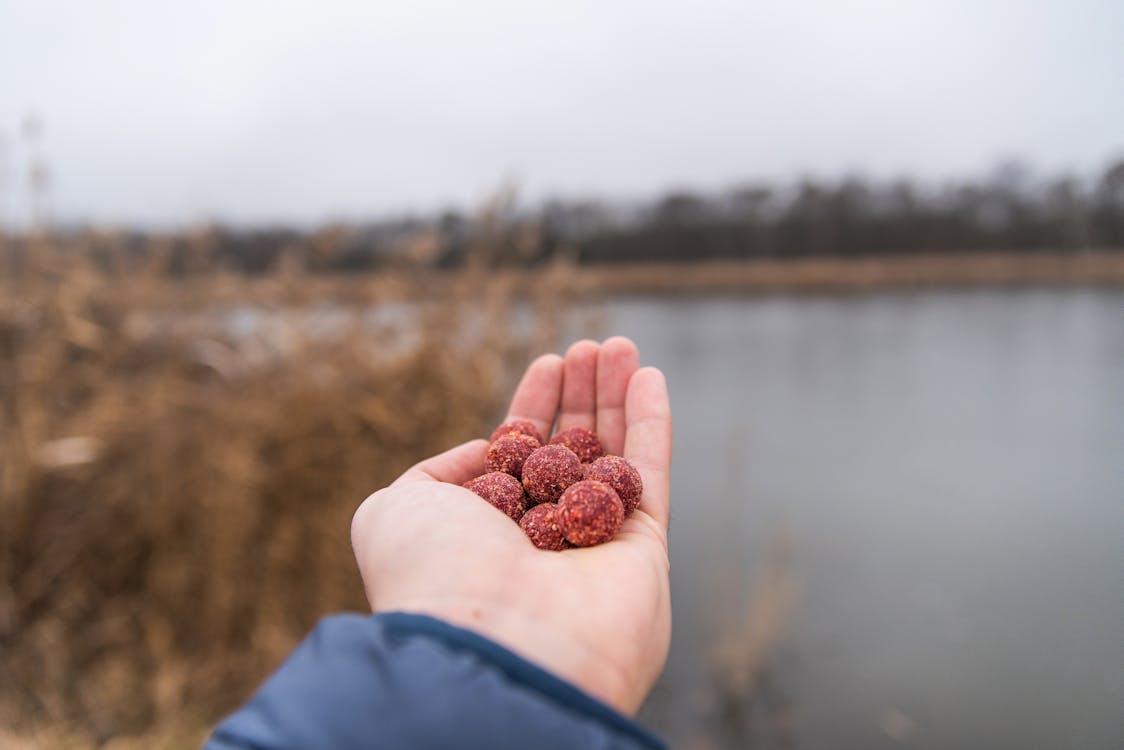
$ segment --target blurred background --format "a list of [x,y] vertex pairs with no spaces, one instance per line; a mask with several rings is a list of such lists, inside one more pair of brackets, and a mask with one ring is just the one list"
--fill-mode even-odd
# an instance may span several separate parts
[[629,335],[669,378],[676,421],[671,551],[675,630],[668,668],[641,715],[677,748],[1117,748],[1124,734],[1124,103],[1124,7],[1111,1],[566,3],[466,2],[0,2],[0,744],[6,747],[196,747],[213,722],[244,700],[323,614],[365,606],[346,531],[357,503],[418,458],[491,430],[529,357],[587,336]]

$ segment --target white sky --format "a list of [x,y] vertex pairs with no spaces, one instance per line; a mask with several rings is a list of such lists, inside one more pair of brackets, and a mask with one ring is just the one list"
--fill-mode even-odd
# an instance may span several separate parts
[[[26,148],[14,140],[25,112],[37,112],[46,123],[43,142],[54,176],[51,197],[57,219],[175,225],[212,218],[254,223],[275,220],[308,222],[473,204],[506,180],[515,180],[525,195],[645,197],[677,185],[706,190],[754,179],[787,179],[803,174],[944,177],[984,174],[1001,158],[1020,156],[1042,170],[1094,170],[1124,153],[1124,4],[1116,0],[845,0],[663,3],[652,0],[483,0],[398,0],[279,2],[108,0],[0,0],[0,133],[18,170],[25,166]],[[26,197],[16,193],[10,169],[0,200],[9,217],[26,215]]]

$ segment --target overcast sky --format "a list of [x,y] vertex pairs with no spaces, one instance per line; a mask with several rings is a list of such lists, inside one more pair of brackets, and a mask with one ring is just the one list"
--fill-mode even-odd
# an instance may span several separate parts
[[[397,0],[280,2],[109,0],[0,0],[0,133],[16,171],[25,170],[27,147],[17,136],[25,113],[34,112],[45,122],[42,144],[52,171],[53,214],[62,219],[178,225],[206,219],[311,222],[473,204],[505,181],[515,181],[529,200],[546,195],[642,198],[674,186],[715,190],[742,181],[857,172],[878,177],[913,175],[933,179],[986,173],[1002,158],[1020,156],[1041,170],[1091,171],[1124,154],[1124,4],[1116,0],[941,0],[716,2],[471,0]],[[27,214],[9,168],[3,203],[8,216]]]

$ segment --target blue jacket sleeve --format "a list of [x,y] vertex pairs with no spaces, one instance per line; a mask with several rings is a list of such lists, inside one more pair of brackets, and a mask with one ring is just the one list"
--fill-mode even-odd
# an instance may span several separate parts
[[427,616],[391,612],[375,616],[339,615],[325,618],[248,703],[214,729],[205,750],[289,750],[382,748],[420,750],[454,748],[500,750],[505,748],[627,750],[665,747],[657,737],[610,707],[486,638]]

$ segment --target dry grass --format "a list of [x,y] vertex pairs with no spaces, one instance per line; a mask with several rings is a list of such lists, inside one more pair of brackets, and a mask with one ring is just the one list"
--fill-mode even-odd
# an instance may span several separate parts
[[830,258],[777,261],[719,261],[690,264],[651,264],[581,269],[575,279],[579,289],[592,293],[615,292],[640,293],[707,293],[801,291],[864,291],[874,289],[912,289],[929,287],[1124,286],[1124,251],[1116,249],[1075,254],[1041,253],[974,253],[959,255],[895,257],[850,259]]
[[95,269],[80,249],[40,239],[20,262],[0,265],[0,742],[55,746],[195,746],[210,723],[243,700],[323,614],[366,607],[348,543],[349,518],[360,500],[418,458],[487,431],[516,370],[532,351],[550,344],[552,309],[565,294],[566,269],[558,268],[537,280],[538,324],[519,334],[512,328],[512,285],[475,264],[433,296],[424,270],[399,269],[393,279],[373,277],[333,289],[290,268],[255,283],[213,271],[173,282],[155,268],[123,263]]
[[[1107,249],[1080,253],[967,253],[956,255],[844,259],[832,258],[785,260],[710,261],[695,263],[657,263],[581,266],[557,263],[550,272],[564,277],[568,296],[579,298],[595,298],[621,294],[683,294],[813,292],[859,293],[884,289],[1051,287],[1124,287],[1124,249]],[[508,267],[495,271],[493,282],[521,296],[536,298],[543,270]],[[349,278],[309,278],[309,291],[362,296],[370,283],[363,275]],[[438,294],[463,283],[462,271],[434,273],[426,281]],[[254,297],[270,294],[275,284],[274,280],[250,280],[236,290],[239,295]],[[392,269],[382,275],[388,289],[410,285],[400,269]]]
[[763,559],[757,562],[748,576],[743,563],[729,559],[708,572],[708,606],[703,619],[708,635],[703,648],[708,682],[695,698],[695,719],[681,745],[692,750],[715,750],[719,748],[783,750],[797,746],[797,704],[793,681],[795,647],[793,626],[801,596],[801,584],[792,566],[793,546],[790,536],[782,530],[772,533]]

